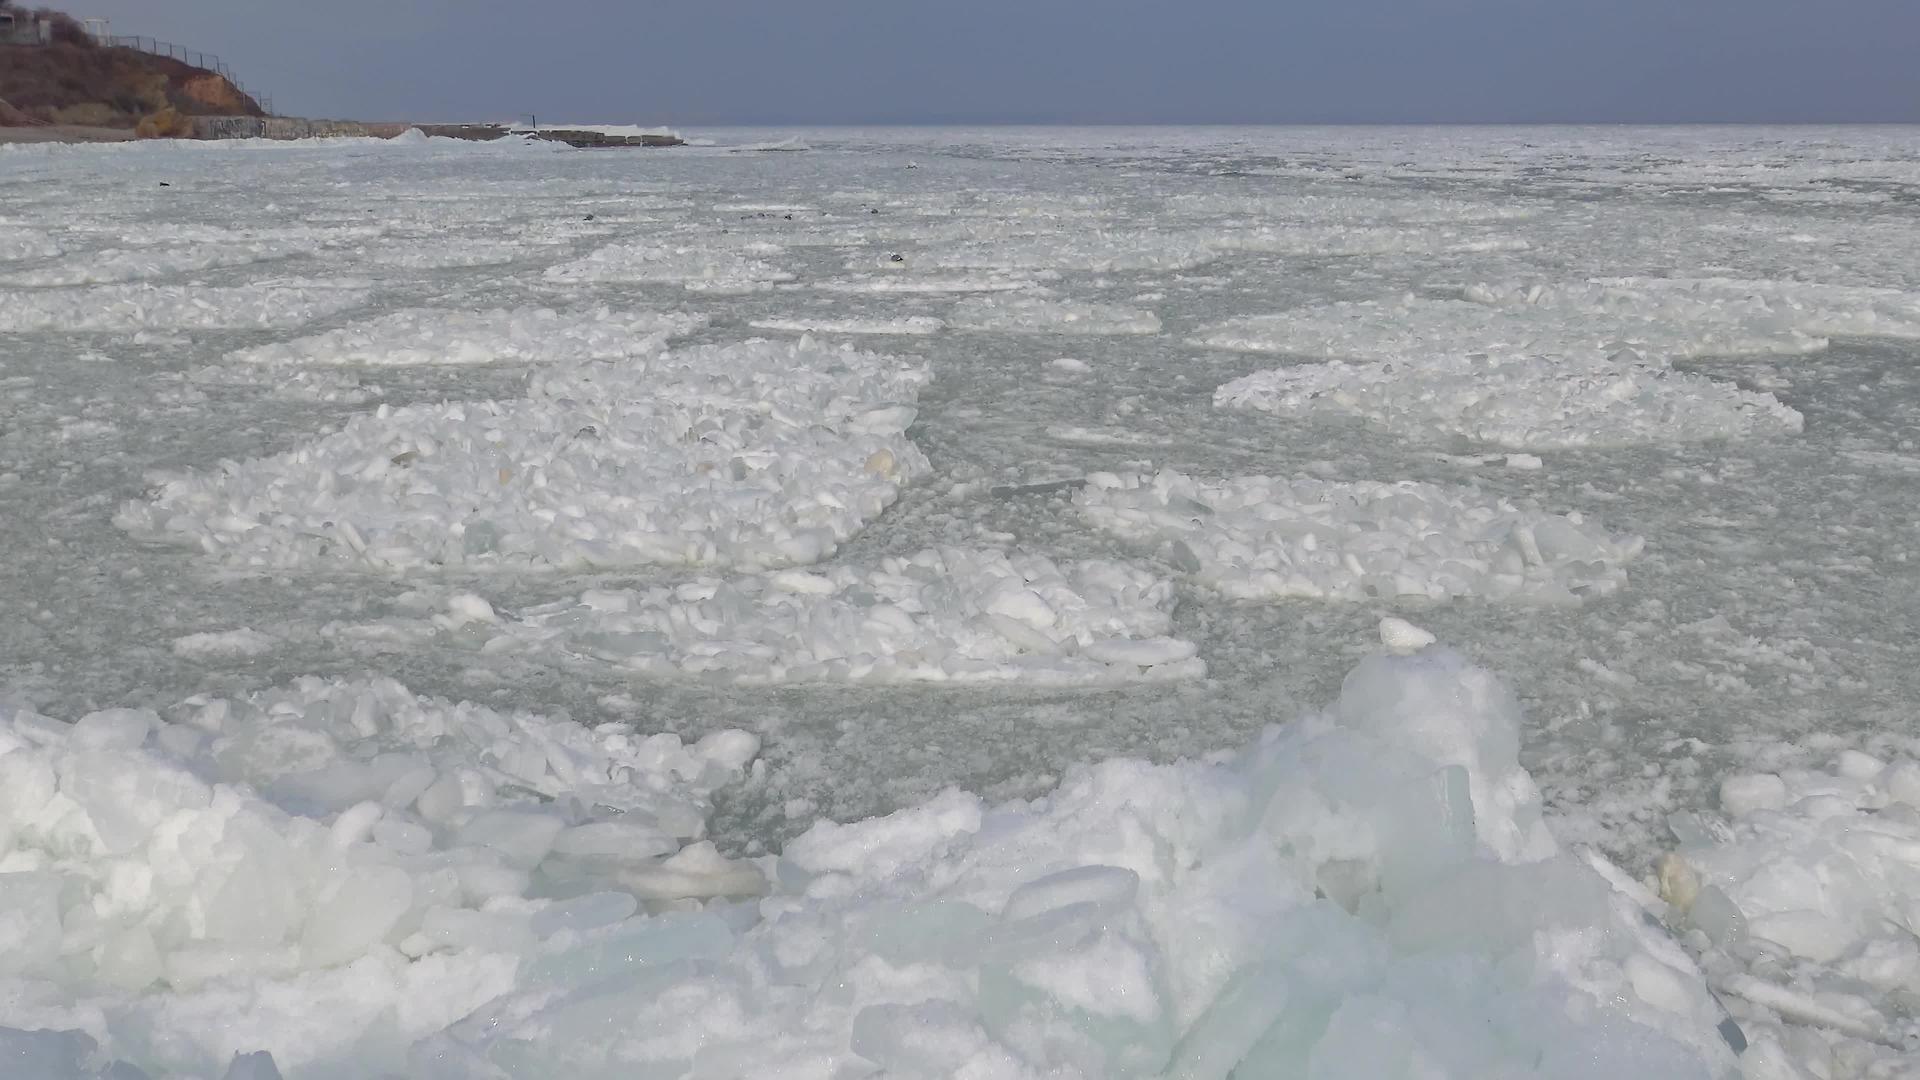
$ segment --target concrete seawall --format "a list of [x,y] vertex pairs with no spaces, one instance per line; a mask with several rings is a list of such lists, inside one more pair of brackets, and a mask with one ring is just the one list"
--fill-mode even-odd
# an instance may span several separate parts
[[392,137],[406,130],[409,124],[372,124],[359,122],[280,117],[216,116],[192,117],[195,138],[214,140],[254,138],[280,140],[337,137]]

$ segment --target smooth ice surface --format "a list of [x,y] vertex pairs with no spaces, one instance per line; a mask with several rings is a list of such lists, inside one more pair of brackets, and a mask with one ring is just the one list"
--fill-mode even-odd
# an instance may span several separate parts
[[794,343],[754,342],[573,366],[538,375],[528,399],[379,409],[298,450],[167,481],[153,501],[126,505],[115,521],[131,532],[192,544],[232,562],[276,567],[340,560],[378,568],[451,565],[512,569],[661,563],[753,567],[809,563],[826,556],[898,496],[901,485],[925,469],[925,458],[903,435],[926,371],[888,357],[804,341]]
[[1444,599],[1458,596],[1566,604],[1611,593],[1627,584],[1623,564],[1641,552],[1642,538],[1612,535],[1575,512],[1563,515],[1527,510],[1468,489],[1416,483],[1342,482],[1250,476],[1208,482],[1166,470],[1154,475],[1097,473],[1074,499],[1091,524],[1127,539],[1151,544],[1161,557],[1226,596],[1241,599],[1313,598],[1358,601],[1401,598]]
[[576,600],[524,610],[519,622],[500,627],[483,647],[491,653],[550,646],[643,672],[706,675],[747,683],[815,682],[874,683],[925,682],[1110,685],[1135,680],[1197,677],[1205,672],[1192,643],[1170,636],[1173,586],[1143,570],[1105,559],[1058,564],[1040,555],[944,547],[884,561],[872,569],[838,566],[818,572],[794,570],[728,579],[694,579],[670,588],[589,591]]

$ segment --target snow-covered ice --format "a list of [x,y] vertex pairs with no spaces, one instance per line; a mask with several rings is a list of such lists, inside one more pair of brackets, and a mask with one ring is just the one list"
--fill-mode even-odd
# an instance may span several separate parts
[[1127,539],[1151,544],[1164,559],[1226,596],[1240,599],[1315,598],[1345,600],[1476,597],[1565,604],[1613,592],[1626,584],[1625,564],[1642,550],[1642,538],[1613,535],[1574,512],[1563,515],[1524,509],[1473,491],[1419,483],[1346,482],[1249,476],[1209,482],[1166,470],[1155,475],[1093,473],[1074,501],[1091,524]]

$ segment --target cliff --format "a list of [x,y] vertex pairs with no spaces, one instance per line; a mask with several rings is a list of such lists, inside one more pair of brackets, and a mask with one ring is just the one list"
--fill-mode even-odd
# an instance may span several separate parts
[[0,100],[13,108],[0,108],[0,126],[24,117],[28,122],[132,128],[145,118],[169,112],[179,116],[265,116],[262,107],[220,74],[173,59],[126,48],[97,45],[89,41],[59,41],[46,45],[0,45]]

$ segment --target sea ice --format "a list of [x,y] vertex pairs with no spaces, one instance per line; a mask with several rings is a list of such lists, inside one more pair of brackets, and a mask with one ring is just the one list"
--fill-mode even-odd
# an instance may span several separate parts
[[639,972],[560,995],[536,982],[416,1047],[410,1061],[447,1078],[557,1068],[611,1075],[766,1075],[806,1061],[819,1074],[1226,1077],[1230,1074],[1464,1078],[1496,1075],[1730,1077],[1737,1074],[1718,1008],[1693,964],[1589,860],[1558,853],[1517,759],[1518,707],[1499,681],[1441,649],[1368,659],[1349,676],[1336,708],[1266,732],[1250,749],[1213,761],[1158,766],[1124,760],[1076,769],[1046,798],[994,807],[956,791],[889,816],[849,825],[822,824],[788,844],[768,878],[775,891],[730,930],[711,914],[669,916],[628,952],[662,957]]
[[60,243],[43,230],[22,227],[9,223],[0,223],[0,263],[50,258],[61,255],[64,250]]
[[1726,439],[1801,432],[1805,418],[1773,396],[1672,368],[1627,349],[1598,362],[1568,362],[1560,358],[1441,355],[1422,361],[1302,364],[1259,372],[1221,385],[1214,393],[1215,406],[1291,416],[1314,412],[1345,413],[1412,435],[1467,438],[1515,449],[1553,449]]
[[1670,907],[1668,919],[1701,953],[1710,978],[1760,1039],[1792,1042],[1791,1024],[1824,1029],[1840,1042],[1829,1053],[1854,1059],[1856,1076],[1898,1069],[1920,1032],[1912,989],[1920,978],[1920,909],[1913,900],[1920,887],[1920,763],[1908,757],[1885,759],[1846,749],[1826,769],[1734,774],[1720,783],[1720,813],[1684,810],[1669,820],[1679,844],[1659,863],[1660,896]]
[[[60,1000],[43,1014],[161,1075],[218,1075],[236,1053],[268,1050],[283,1067],[377,1071],[382,1039],[397,1053],[511,987],[539,933],[565,939],[633,917],[635,901],[607,898],[587,883],[653,872],[651,901],[761,892],[758,872],[699,845],[714,789],[739,778],[759,743],[744,731],[719,731],[693,744],[616,725],[590,731],[569,720],[417,697],[390,680],[351,682],[310,678],[243,699],[194,697],[161,716],[133,709],[91,713],[70,726],[25,712],[0,715],[0,1002]],[[606,823],[625,829],[620,846],[566,844],[567,836]],[[700,858],[672,858],[689,841]],[[21,1022],[10,1004],[0,1022]]]
[[[1610,306],[1604,290],[1477,286],[1467,289],[1468,300],[1410,296],[1378,301],[1342,302],[1284,313],[1242,317],[1204,331],[1197,340],[1210,347],[1362,362],[1389,362],[1411,368],[1452,356],[1482,356],[1507,362],[1543,356],[1560,359],[1577,371],[1625,348],[1667,358],[1758,353],[1798,354],[1821,350],[1827,343],[1810,328],[1750,304],[1690,302],[1677,292],[1667,304],[1632,304],[1624,293]],[[1564,301],[1576,297],[1592,301],[1584,305]]]
[[[1706,328],[1724,326],[1751,334],[1771,332],[1788,340],[1840,336],[1920,337],[1920,292],[1786,280],[1747,280],[1724,278],[1638,278],[1601,278],[1589,283],[1553,285],[1527,284],[1492,284],[1469,287],[1464,294],[1469,300],[1502,308],[1550,312],[1567,319],[1639,321]],[[1712,352],[1795,351],[1710,347]]]
[[1054,300],[1017,296],[1004,298],[989,296],[960,301],[949,314],[948,322],[955,330],[1012,333],[1111,335],[1128,334],[1154,334],[1160,331],[1161,321],[1151,312],[1117,305]]
[[81,288],[31,289],[0,289],[0,333],[15,334],[42,332],[131,332],[144,330],[263,329],[289,328],[362,305],[371,293],[363,281],[312,281],[288,279],[230,286],[126,284]]
[[0,285],[36,287],[71,286],[114,283],[182,275],[197,271],[275,261],[310,252],[311,244],[265,239],[250,242],[121,248],[113,248],[70,257],[48,265],[0,274]]
[[683,336],[703,327],[708,319],[698,314],[614,311],[604,308],[567,313],[545,307],[473,311],[450,309],[408,309],[311,336],[239,350],[228,355],[228,361],[267,364],[317,363],[372,366],[447,365],[523,362],[551,363],[642,356],[660,349],[670,337]]
[[1078,229],[1030,236],[1018,236],[950,247],[927,253],[924,264],[951,269],[993,269],[1019,271],[1091,271],[1108,273],[1127,271],[1166,271],[1190,269],[1218,258],[1219,248],[1192,234],[1141,230],[1128,232]]
[[1095,473],[1075,496],[1076,505],[1092,524],[1128,539],[1148,543],[1169,562],[1227,596],[1243,599],[1302,597],[1348,600],[1473,597],[1566,604],[1615,591],[1625,583],[1624,564],[1640,552],[1641,538],[1611,534],[1575,513],[1560,515],[1520,507],[1470,489],[1411,482],[1342,482],[1250,476],[1207,482],[1165,470],[1157,475]]
[[187,543],[232,562],[269,567],[338,560],[382,569],[436,564],[520,569],[661,563],[756,568],[817,562],[880,513],[928,463],[905,435],[927,369],[882,355],[832,348],[804,339],[696,348],[615,362],[568,365],[538,373],[527,399],[388,408],[350,420],[341,430],[287,453],[166,480],[152,500],[125,505],[115,523],[138,534]]
[[755,290],[774,282],[790,281],[793,275],[761,260],[780,253],[780,247],[770,244],[747,244],[736,249],[705,244],[680,244],[640,241],[609,244],[581,258],[546,269],[544,279],[551,284],[605,283],[676,283],[688,288],[722,292]]
[[850,317],[836,316],[814,317],[790,315],[751,320],[750,325],[758,329],[825,334],[855,334],[923,336],[937,333],[946,325],[940,318],[929,316],[870,317]]
[[1132,680],[1196,677],[1205,671],[1193,644],[1171,636],[1172,585],[1138,569],[1102,559],[1058,564],[1045,557],[985,549],[942,548],[884,560],[871,570],[837,565],[815,572],[794,570],[726,579],[701,579],[645,590],[593,590],[574,601],[523,610],[521,622],[496,628],[486,650],[552,646],[651,673],[710,675],[738,682],[951,682],[1109,685]]

